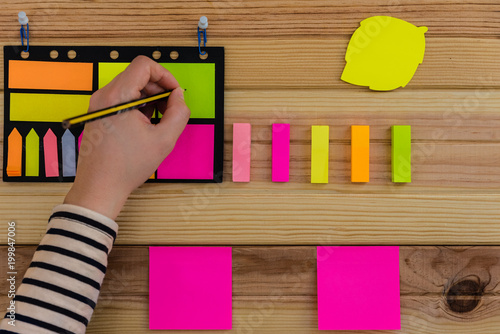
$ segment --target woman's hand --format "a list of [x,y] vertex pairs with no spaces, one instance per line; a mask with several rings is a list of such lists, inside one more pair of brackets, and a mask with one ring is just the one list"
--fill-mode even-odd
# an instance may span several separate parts
[[184,129],[190,116],[190,112],[184,101],[183,92],[178,83],[171,73],[154,61],[144,56],[139,56],[109,84],[93,94],[90,100],[89,112],[174,89],[167,101],[159,102],[156,107],[164,115],[158,125],[151,124],[150,119],[153,111],[152,107],[142,111],[136,109],[86,124],[80,150],[77,172],[74,184],[65,199],[65,203],[77,205],[91,209],[113,219],[118,215],[130,193],[148,179],[172,150],[178,138]]

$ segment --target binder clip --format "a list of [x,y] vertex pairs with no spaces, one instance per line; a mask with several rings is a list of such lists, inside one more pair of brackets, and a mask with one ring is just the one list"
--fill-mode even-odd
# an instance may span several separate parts
[[[29,20],[25,12],[23,11],[22,11],[18,13],[18,18],[19,22],[21,25],[20,32],[22,45],[24,48],[24,39],[26,39],[26,49],[22,51],[27,52],[29,51],[29,23],[28,25]],[[25,28],[24,26],[26,26],[26,30]]]
[[[206,51],[201,52],[201,46],[205,47],[207,42],[206,30],[208,26],[208,20],[206,16],[201,16],[198,25],[198,38],[199,54],[201,55],[205,55]],[[203,46],[202,43],[202,38],[203,40]]]

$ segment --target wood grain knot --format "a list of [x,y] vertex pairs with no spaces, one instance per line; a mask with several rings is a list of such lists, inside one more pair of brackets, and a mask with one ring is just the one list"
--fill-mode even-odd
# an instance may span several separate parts
[[446,293],[446,301],[451,311],[459,313],[465,313],[473,311],[478,305],[484,292],[484,288],[481,283],[479,277],[475,276],[468,276],[457,282],[453,283]]

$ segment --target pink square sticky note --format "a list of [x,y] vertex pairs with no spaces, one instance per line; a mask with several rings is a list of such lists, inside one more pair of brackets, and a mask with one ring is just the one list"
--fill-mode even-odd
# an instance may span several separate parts
[[250,171],[251,149],[251,125],[248,123],[233,123],[233,166],[232,170],[233,182],[250,182]]
[[188,124],[177,141],[173,150],[160,165],[157,171],[157,179],[213,179],[214,163],[214,124]]
[[149,247],[150,262],[149,275],[149,329],[178,330],[224,330],[232,328],[232,251],[231,247]]
[[289,182],[289,171],[290,149],[290,124],[280,123],[272,125],[272,182]]
[[400,317],[400,288],[399,265],[399,247],[393,246],[381,247],[317,247],[318,312],[318,330],[401,330]]

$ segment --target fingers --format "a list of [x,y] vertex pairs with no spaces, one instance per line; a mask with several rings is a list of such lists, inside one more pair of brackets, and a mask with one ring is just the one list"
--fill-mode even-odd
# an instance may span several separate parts
[[159,132],[158,135],[160,138],[164,139],[167,144],[173,145],[184,129],[190,117],[190,111],[184,100],[183,92],[181,88],[176,88],[169,97],[167,104],[160,122],[156,125],[155,130]]
[[90,105],[89,110],[93,111],[140,98],[143,91],[148,95],[152,95],[167,90],[174,89],[180,85],[171,73],[158,63],[145,56],[137,56],[124,71],[117,76],[107,85],[93,94]]

